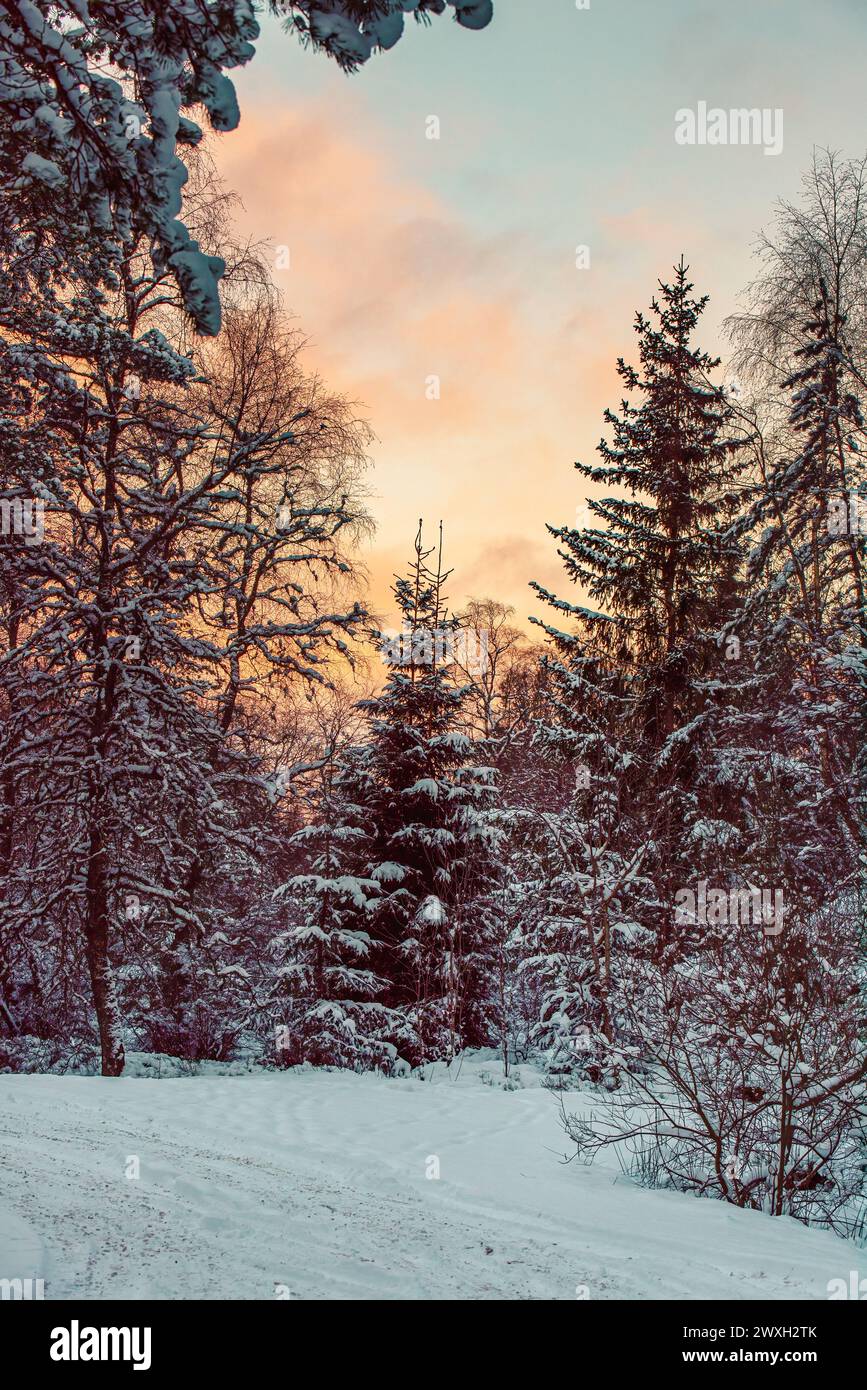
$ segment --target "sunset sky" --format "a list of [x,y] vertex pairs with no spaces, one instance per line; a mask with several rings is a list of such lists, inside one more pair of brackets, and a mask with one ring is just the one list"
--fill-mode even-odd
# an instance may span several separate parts
[[[767,0],[758,14],[751,1],[595,0],[583,11],[571,0],[495,0],[495,22],[481,34],[464,31],[444,17],[425,29],[412,23],[400,44],[348,78],[329,59],[306,52],[267,18],[253,63],[235,75],[243,121],[217,144],[219,167],[243,201],[243,230],[290,250],[291,267],[273,275],[311,342],[309,360],[332,386],[359,401],[376,434],[371,478],[378,535],[368,555],[373,602],[384,610],[391,573],[403,568],[421,515],[431,536],[442,517],[455,607],[471,596],[494,596],[515,605],[518,620],[539,609],[526,585],[531,578],[562,590],[562,571],[544,523],[573,524],[584,498],[573,460],[590,460],[601,433],[603,408],[620,400],[614,360],[633,353],[632,318],[683,251],[699,292],[711,294],[702,346],[725,353],[720,327],[754,272],[751,247],[779,197],[793,197],[816,144],[856,157],[867,150],[863,62],[866,0]],[[702,101],[717,107],[783,108],[785,148],[777,158],[754,146],[684,147],[675,142],[675,111]],[[590,268],[576,268],[576,247],[589,246]],[[440,400],[426,399],[426,382],[439,376]],[[440,140],[425,138],[431,115],[440,121]]]

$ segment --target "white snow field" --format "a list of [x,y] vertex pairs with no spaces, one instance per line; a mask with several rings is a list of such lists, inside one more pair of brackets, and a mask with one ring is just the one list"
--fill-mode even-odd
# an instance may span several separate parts
[[513,1092],[481,1083],[476,1061],[454,1075],[439,1066],[428,1081],[304,1070],[252,1075],[208,1074],[176,1079],[0,1075],[0,1278],[44,1278],[46,1298],[210,1299],[749,1299],[806,1300],[827,1298],[827,1283],[865,1264],[864,1252],[830,1234],[713,1201],[638,1189],[614,1167],[562,1165],[567,1144],[559,1124],[556,1098],[532,1081]]

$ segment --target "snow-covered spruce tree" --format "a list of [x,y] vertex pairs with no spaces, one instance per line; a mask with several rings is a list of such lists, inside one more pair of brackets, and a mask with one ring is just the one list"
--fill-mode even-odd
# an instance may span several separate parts
[[803,332],[784,385],[792,398],[782,457],[770,461],[759,447],[755,499],[737,528],[754,540],[747,568],[749,592],[734,625],[742,632],[742,652],[714,718],[715,750],[705,769],[707,793],[722,810],[712,829],[726,831],[729,846],[718,845],[715,863],[705,861],[697,876],[707,878],[722,863],[735,873],[715,883],[729,889],[755,884],[779,890],[786,905],[786,929],[772,945],[781,971],[790,955],[799,960],[798,933],[812,931],[811,923],[839,914],[839,949],[830,959],[851,959],[856,933],[864,817],[863,782],[857,775],[864,737],[863,539],[850,525],[863,484],[864,421],[846,364],[845,321],[831,312],[828,297],[822,296]]
[[[773,451],[760,431],[753,432],[754,499],[731,530],[742,545],[752,541],[741,604],[729,623],[726,641],[738,637],[740,655],[712,693],[712,743],[700,784],[705,816],[697,826],[695,878],[704,880],[710,905],[688,958],[632,961],[623,986],[649,1068],[636,1074],[592,1134],[577,1120],[570,1123],[571,1136],[588,1152],[609,1143],[635,1144],[638,1167],[658,1181],[852,1233],[863,1191],[864,1078],[863,907],[860,891],[863,814],[857,768],[863,737],[863,541],[852,523],[862,482],[863,420],[857,393],[858,359],[838,293],[849,277],[842,273],[831,291],[819,276],[816,303],[797,334],[783,334],[775,311],[760,342],[789,344],[781,388],[790,396],[788,419],[775,423]],[[795,237],[806,278],[824,258],[805,236],[806,219],[798,217]],[[774,916],[763,921],[749,905],[753,886],[774,894]]]
[[[652,810],[632,802],[628,756],[618,764],[617,729],[603,729],[600,717],[611,712],[587,709],[594,723],[596,768],[568,757],[557,725],[550,721],[557,702],[538,721],[530,753],[544,777],[544,791],[532,785],[516,802],[513,785],[504,792],[510,859],[514,875],[515,949],[521,1001],[535,1000],[536,1010],[529,1040],[541,1050],[552,1077],[584,1076],[596,1083],[616,1084],[620,1063],[609,1052],[611,1041],[627,1036],[619,1001],[619,983],[622,957],[637,950],[649,950],[653,942],[643,920],[656,899],[644,865],[652,858]],[[604,771],[599,770],[603,750],[609,758]]]
[[[846,348],[847,321],[823,283],[815,320],[805,326],[805,343],[797,354],[800,368],[785,384],[795,389],[791,422],[803,444],[796,470],[817,496],[826,494],[822,527],[832,545],[819,560],[822,543],[811,533],[810,575],[814,590],[818,579],[825,596],[825,614],[817,613],[813,629],[816,639],[808,667],[813,694],[808,704],[814,708],[820,700],[826,711],[823,729],[815,728],[822,751],[823,787],[847,828],[852,857],[867,828],[867,461],[867,427],[857,391],[861,384],[849,365],[853,359]],[[795,565],[805,560],[794,526],[790,526],[788,546],[796,550]],[[837,875],[830,883],[839,888],[843,876]],[[858,778],[846,776],[854,765]]]
[[[863,515],[865,436],[863,406],[867,389],[867,321],[863,289],[867,267],[867,160],[845,160],[832,151],[818,150],[804,178],[803,194],[796,204],[780,203],[773,227],[759,241],[760,273],[748,290],[745,309],[727,322],[738,352],[736,364],[760,401],[764,418],[756,461],[756,499],[744,525],[754,544],[750,567],[749,627],[755,639],[755,691],[751,704],[738,705],[739,725],[731,744],[777,759],[777,777],[792,778],[792,789],[776,803],[789,807],[788,845],[799,846],[813,884],[825,879],[829,898],[840,893],[863,844],[867,745],[862,720],[864,714]],[[763,780],[771,787],[770,767]]]
[[428,564],[432,552],[423,549],[420,524],[410,577],[399,577],[392,591],[404,625],[398,637],[378,637],[390,672],[381,693],[360,703],[369,720],[369,735],[359,754],[358,769],[366,784],[364,804],[374,833],[362,875],[380,886],[369,919],[374,968],[390,982],[384,1002],[402,1012],[403,1031],[391,1040],[413,1062],[455,1055],[462,1047],[493,1041],[489,961],[495,927],[498,831],[494,814],[495,789],[492,769],[475,765],[472,742],[460,727],[463,686],[456,682],[452,660],[455,626],[448,614],[442,587],[448,575]]
[[456,772],[452,799],[457,851],[452,868],[454,895],[452,940],[450,964],[457,998],[456,1024],[461,1046],[477,1047],[503,1041],[509,1029],[509,996],[512,967],[509,918],[503,907],[504,872],[502,860],[506,834],[506,817],[498,799],[496,771],[486,760],[487,744],[469,745],[464,765]]
[[[308,821],[292,837],[287,848],[303,868],[276,891],[290,924],[272,941],[278,960],[275,1006],[277,1059],[289,1065],[306,1062],[357,1069],[390,1068],[397,1052],[389,1037],[401,1031],[401,1017],[378,1001],[388,983],[370,970],[371,939],[364,926],[374,909],[380,886],[374,879],[359,877],[357,870],[372,839],[372,827],[363,801],[364,780],[355,764],[356,752],[350,748],[339,751],[328,750],[305,799]],[[361,789],[362,801],[354,799]]]
[[790,398],[787,445],[778,459],[763,459],[753,504],[741,521],[739,529],[759,535],[750,559],[750,578],[756,586],[775,561],[799,611],[800,622],[808,623],[812,638],[819,638],[830,611],[839,613],[842,592],[850,624],[863,630],[864,588],[864,531],[859,525],[862,510],[867,506],[867,469],[864,462],[867,434],[847,337],[847,319],[837,298],[821,280],[818,298],[793,352],[791,369],[781,386]]
[[663,944],[673,888],[682,884],[691,864],[690,828],[701,813],[694,796],[702,763],[702,729],[709,700],[707,686],[722,661],[717,637],[738,596],[740,552],[727,530],[744,499],[739,437],[730,403],[709,378],[718,363],[692,344],[695,329],[708,300],[695,298],[682,260],[671,285],[661,284],[652,319],[636,315],[640,371],[619,360],[617,368],[631,398],[623,399],[620,414],[605,412],[614,437],[600,442],[601,465],[575,465],[586,480],[613,490],[609,495],[588,498],[588,507],[602,525],[588,529],[553,528],[569,578],[582,587],[595,606],[561,600],[534,584],[541,597],[575,625],[568,631],[546,624],[558,688],[554,703],[559,719],[543,736],[548,747],[556,746],[604,784],[624,780],[623,794],[652,815],[653,861],[644,863],[656,883],[659,911],[647,921]]
[[576,1064],[600,1078],[606,1048],[626,1025],[616,1001],[618,957],[685,947],[671,936],[671,911],[675,890],[693,878],[695,831],[704,813],[700,790],[712,678],[720,659],[717,634],[737,595],[739,551],[725,530],[743,499],[731,405],[709,377],[718,364],[692,342],[706,299],[695,299],[682,260],[670,285],[662,284],[650,318],[636,315],[641,370],[617,362],[628,393],[619,413],[605,412],[614,440],[600,442],[601,465],[575,465],[584,478],[611,491],[587,499],[597,526],[550,528],[571,581],[582,588],[589,602],[563,600],[534,583],[535,592],[558,613],[560,623],[541,623],[551,644],[545,660],[550,682],[549,711],[538,723],[536,743],[543,756],[570,771],[576,789],[568,809],[536,847],[549,887],[546,909],[533,928],[525,970],[537,970],[545,982],[539,1039],[561,1067],[577,1051]]
[[532,875],[538,868],[529,851],[540,817],[561,804],[558,771],[532,747],[533,725],[545,701],[545,674],[539,662],[543,647],[532,647],[511,621],[513,609],[493,599],[471,600],[456,619],[474,635],[463,650],[459,644],[455,666],[466,691],[460,715],[462,729],[472,738],[474,761],[495,769],[497,797],[484,808],[478,826],[487,828],[497,866],[495,887],[479,904],[484,915],[489,1004],[506,1075],[514,1062],[528,1060],[540,1013],[538,976],[522,969],[540,896],[540,882]]
[[[100,244],[104,274],[120,267],[128,240],[142,235],[150,244],[156,270],[168,268],[180,288],[186,308],[202,333],[216,333],[220,322],[219,281],[225,268],[221,255],[205,253],[180,218],[187,168],[177,152],[199,145],[203,132],[191,114],[203,108],[214,131],[232,131],[240,121],[235,91],[227,73],[251,60],[259,31],[254,0],[28,0],[5,6],[0,17],[0,187],[13,204],[20,229],[33,229],[50,219],[58,230],[61,257],[72,256],[76,244]],[[425,20],[446,10],[445,0],[271,0],[271,11],[288,16],[286,26],[350,69],[366,61],[376,48],[390,48],[401,36],[405,11]],[[447,0],[464,28],[483,28],[492,16],[491,0]]]
[[[22,258],[14,238],[0,280],[5,437],[15,443],[4,455],[3,492],[9,507],[21,496],[45,503],[44,535],[4,538],[2,690],[8,716],[3,747],[3,832],[12,849],[3,867],[4,936],[49,947],[55,965],[48,992],[68,989],[81,1022],[80,943],[87,962],[106,1072],[117,1073],[124,1061],[114,964],[119,966],[125,1018],[146,1042],[184,1053],[221,1053],[254,1006],[246,967],[239,959],[247,904],[238,882],[254,889],[268,799],[256,742],[246,722],[251,689],[271,677],[318,679],[317,654],[342,647],[363,616],[357,605],[318,607],[317,575],[352,573],[335,539],[352,520],[347,478],[330,475],[314,445],[342,415],[305,389],[287,349],[259,339],[259,352],[240,353],[232,383],[192,381],[196,369],[164,336],[175,294],[169,272],[153,275],[145,248],[130,244],[117,293],[102,293],[83,259],[56,292],[42,266],[53,245]],[[28,991],[26,954],[18,952],[13,986]],[[50,1012],[40,980],[37,1015]]]

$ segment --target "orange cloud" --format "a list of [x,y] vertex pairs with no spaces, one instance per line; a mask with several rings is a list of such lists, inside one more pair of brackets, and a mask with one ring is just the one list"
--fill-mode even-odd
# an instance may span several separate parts
[[648,298],[660,266],[637,287],[623,276],[617,246],[660,237],[651,209],[640,208],[608,219],[612,265],[585,273],[574,268],[574,246],[564,246],[561,260],[520,229],[482,235],[426,184],[424,149],[410,172],[401,168],[374,126],[335,87],[327,102],[306,102],[287,112],[283,102],[247,99],[241,129],[217,147],[222,171],[245,205],[241,220],[248,234],[289,249],[290,267],[273,275],[311,341],[311,358],[332,386],[363,402],[377,436],[373,482],[379,537],[369,561],[374,603],[384,606],[392,569],[403,567],[421,515],[431,531],[442,518],[455,607],[471,596],[495,596],[514,605],[521,619],[536,606],[526,584],[531,577],[563,589],[562,575],[544,522],[571,523],[583,498],[581,480],[570,467],[576,456],[588,460],[599,437],[603,407],[620,399],[614,359],[630,349],[633,308]]

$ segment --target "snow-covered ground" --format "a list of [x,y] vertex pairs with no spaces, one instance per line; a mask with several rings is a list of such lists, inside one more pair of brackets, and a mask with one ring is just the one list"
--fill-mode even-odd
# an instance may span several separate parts
[[311,1071],[156,1079],[0,1075],[0,1278],[44,1277],[46,1298],[97,1298],[644,1299],[825,1299],[828,1282],[864,1265],[866,1254],[828,1234],[715,1202],[637,1189],[614,1168],[560,1163],[566,1149],[555,1098],[536,1084],[510,1091],[480,1082],[482,1067],[498,1075],[498,1065],[475,1060],[454,1075],[439,1067],[426,1082]]

